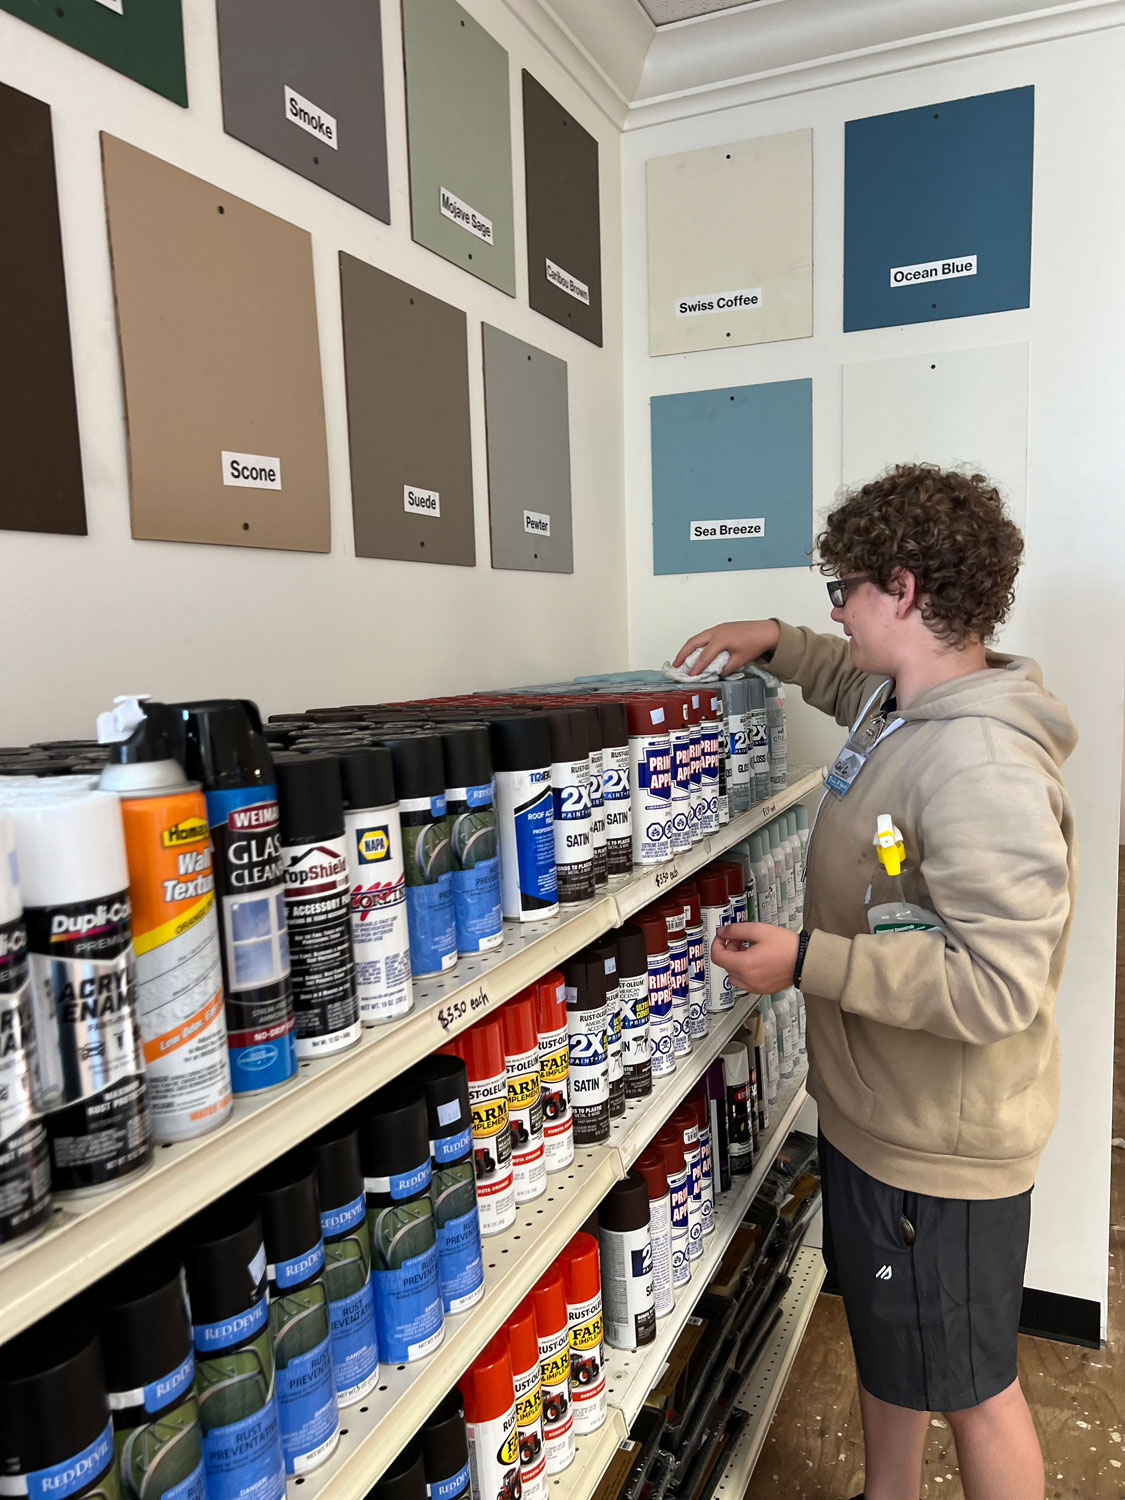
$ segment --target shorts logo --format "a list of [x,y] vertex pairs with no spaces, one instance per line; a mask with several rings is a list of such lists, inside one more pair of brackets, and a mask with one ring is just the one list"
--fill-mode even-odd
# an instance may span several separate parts
[[883,1281],[888,1281],[892,1279],[893,1272],[890,1265],[883,1265],[880,1270],[876,1272],[876,1279]]

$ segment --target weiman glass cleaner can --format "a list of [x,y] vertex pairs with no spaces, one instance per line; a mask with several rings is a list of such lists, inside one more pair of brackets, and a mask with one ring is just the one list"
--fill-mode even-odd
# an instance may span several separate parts
[[598,1430],[606,1421],[607,1399],[603,1337],[604,1330],[598,1245],[594,1235],[579,1231],[563,1250],[559,1259],[566,1291],[571,1370],[570,1375],[575,1435],[582,1436]]
[[357,994],[361,1024],[370,1027],[410,1012],[413,1002],[402,834],[390,753],[383,745],[342,751],[338,755],[345,812],[344,825],[350,887],[351,930]]
[[460,1383],[465,1404],[472,1500],[521,1500],[519,1437],[513,1376],[509,1346],[502,1329],[488,1343],[465,1373]]
[[379,1379],[379,1356],[371,1275],[371,1250],[366,1217],[366,1203],[357,1132],[351,1119],[346,1117],[323,1129],[314,1142],[321,1226],[325,1254],[324,1281],[329,1301],[333,1368],[338,1404],[341,1408],[354,1405],[368,1395]]
[[667,711],[662,697],[636,695],[627,700],[629,736],[632,837],[632,862],[640,866],[661,863],[672,858],[672,758]]
[[0,1349],[0,1495],[35,1500],[122,1500],[102,1361],[96,1328],[82,1315],[69,1308],[58,1311]]
[[441,730],[452,863],[452,889],[458,952],[466,956],[498,948],[503,938],[498,837],[489,731],[483,724],[451,727]]
[[273,1342],[269,1319],[266,1254],[256,1205],[245,1191],[227,1196],[189,1224],[185,1235],[184,1260],[192,1319],[196,1366],[195,1383],[203,1441],[207,1500],[284,1500],[286,1475],[279,1420]]
[[115,1272],[94,1296],[99,1309],[108,1396],[114,1429],[117,1466],[122,1496],[132,1500],[205,1500],[205,1473],[198,1403],[195,1391],[192,1328],[183,1271],[178,1257],[165,1245],[152,1248]]
[[648,961],[644,932],[633,924],[627,924],[618,929],[616,935],[618,984],[621,1000],[622,1024],[622,1052],[625,1092],[627,1100],[646,1097],[652,1093],[651,1047],[649,1033]]
[[545,1161],[548,1174],[564,1169],[574,1160],[573,1118],[570,1102],[569,1035],[566,1013],[565,981],[562,972],[553,969],[536,984],[536,1014],[540,1071],[540,1094],[543,1111]]
[[425,1492],[429,1500],[469,1500],[471,1488],[467,1435],[463,1400],[459,1388],[454,1385],[423,1425],[420,1435],[425,1475]]
[[547,1474],[554,1475],[566,1469],[574,1459],[575,1440],[570,1381],[569,1334],[565,1285],[560,1267],[556,1262],[533,1287],[529,1300],[533,1306],[540,1358],[541,1398]]
[[609,878],[630,874],[633,862],[630,765],[628,720],[626,705],[621,701],[608,701],[599,697],[597,704],[603,749],[602,780],[606,838],[607,873]]
[[648,1020],[651,1056],[651,1077],[655,1080],[674,1072],[676,1067],[669,939],[664,915],[650,907],[634,916],[635,926],[643,933],[647,959],[647,976],[649,1011]]
[[683,1132],[668,1122],[656,1135],[654,1144],[662,1154],[669,1193],[672,1282],[674,1289],[687,1284],[691,1278],[689,1247],[689,1210],[690,1192],[689,1171],[684,1151]]
[[563,967],[569,1038],[570,1086],[575,1145],[590,1145],[607,1141],[610,1129],[608,1068],[608,1014],[604,960],[587,952],[567,960]]
[[359,1108],[360,1142],[373,1261],[373,1279],[378,1340],[382,1358],[389,1364],[409,1363],[425,1357],[439,1347],[444,1333],[426,1103],[420,1085],[402,1078],[374,1094]]
[[439,1052],[422,1061],[409,1075],[419,1081],[424,1092],[428,1121],[440,1284],[444,1313],[449,1314],[464,1312],[480,1300],[484,1292],[483,1256],[475,1177],[471,1112],[467,1071],[462,1057]]
[[551,781],[553,801],[555,858],[557,874],[558,900],[561,905],[577,904],[592,899],[595,889],[592,843],[592,812],[590,800],[589,740],[585,713],[579,708],[550,711],[545,715],[551,738]]
[[148,1166],[153,1152],[142,1042],[137,1013],[127,866],[120,808],[116,796],[98,791],[54,790],[49,786],[10,794],[7,811],[12,823],[19,862],[29,954],[36,1045],[32,1054],[32,1095],[45,1118],[54,1191],[74,1195],[106,1189]]
[[281,1435],[287,1475],[307,1474],[325,1462],[337,1447],[340,1424],[333,1365],[330,1309],[324,1274],[325,1260],[315,1166],[310,1152],[299,1150],[286,1155],[260,1175],[254,1183],[262,1219],[270,1293],[270,1321],[273,1338]]
[[452,865],[441,740],[435,734],[419,733],[383,739],[391,754],[398,799],[402,834],[412,973],[416,978],[439,974],[455,966],[458,954],[453,895]]
[[611,1119],[624,1116],[626,1105],[624,1083],[622,996],[618,973],[616,935],[608,932],[587,950],[591,957],[600,957],[604,962],[607,1012],[607,1077],[609,1093],[609,1111]]
[[546,1453],[543,1426],[539,1348],[533,1304],[526,1298],[506,1324],[515,1392],[523,1500],[545,1500],[547,1489]]
[[671,1219],[671,1201],[663,1151],[653,1142],[637,1157],[633,1168],[645,1181],[648,1197],[650,1243],[653,1281],[654,1311],[657,1318],[665,1316],[674,1309],[674,1287],[672,1265]]
[[273,762],[263,736],[258,708],[248,700],[216,700],[169,705],[168,735],[172,751],[190,779],[203,784],[212,839],[233,1089],[236,1095],[262,1091],[292,1079],[297,1067],[279,818]]
[[516,1203],[530,1202],[545,1193],[547,1184],[535,992],[529,990],[505,1004],[499,1011],[503,1036],[507,1082],[509,1124],[512,1140],[513,1177]]
[[479,1022],[441,1050],[459,1055],[466,1064],[471,1112],[477,1198],[482,1236],[490,1236],[501,1232],[514,1224],[516,1212],[512,1142],[508,1108],[508,1087],[502,1030],[499,1018],[494,1016]]
[[550,734],[544,714],[528,714],[519,716],[493,718],[489,722],[496,787],[496,806],[500,845],[502,908],[504,917],[523,922],[544,920],[558,915],[559,903],[555,856]]
[[653,1342],[656,1335],[653,1264],[650,1228],[649,1190],[645,1177],[632,1169],[623,1181],[616,1182],[597,1209],[597,1220],[604,1317],[605,1342],[614,1347],[633,1351]]

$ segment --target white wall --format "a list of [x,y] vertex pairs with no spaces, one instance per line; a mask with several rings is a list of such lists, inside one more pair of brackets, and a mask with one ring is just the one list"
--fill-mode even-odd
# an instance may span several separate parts
[[[115,693],[141,690],[169,698],[235,694],[256,697],[264,712],[534,680],[619,666],[625,655],[622,512],[619,153],[617,129],[531,36],[503,0],[464,0],[468,9],[510,52],[519,295],[514,301],[411,242],[399,4],[382,0],[393,223],[387,227],[223,133],[214,0],[184,0],[190,108],[186,111],[8,15],[0,12],[0,79],[52,105],[90,536],[79,538],[0,532],[0,635],[5,647],[3,743],[84,735]],[[137,541],[130,537],[124,415],[97,132],[104,129],[312,231],[331,480],[332,552],[323,556]],[[337,251],[344,250],[467,310],[478,558],[475,570],[354,557]],[[482,318],[567,360],[569,366],[575,569],[573,577],[491,571],[480,337]],[[520,69],[526,65],[600,141],[605,343],[600,350],[529,309],[527,302]]]
[[[1040,660],[1048,683],[1070,706],[1082,738],[1066,772],[1077,812],[1081,852],[1080,895],[1068,966],[1058,1005],[1063,1042],[1063,1110],[1039,1177],[1027,1285],[1101,1302],[1106,1300],[1117,850],[1125,635],[1125,504],[1120,392],[1125,388],[1125,283],[1118,263],[1125,234],[1125,201],[1115,185],[1118,164],[1125,155],[1125,111],[1120,102],[1125,32],[1117,30],[927,67],[707,113],[705,99],[694,100],[695,116],[626,132],[623,147],[623,204],[626,469],[630,652],[634,665],[662,661],[691,632],[716,620],[772,614],[829,628],[823,582],[816,572],[797,570],[654,578],[652,570],[648,399],[654,394],[808,376],[814,380],[814,504],[822,514],[840,483],[840,367],[843,362],[1028,339],[1030,343],[1028,548],[1016,612],[1001,645]],[[1035,83],[1036,137],[1032,307],[1027,311],[842,335],[844,120],[1027,83]],[[642,269],[646,260],[644,163],[648,157],[810,126],[814,129],[814,338],[806,340],[651,360],[647,353],[647,293]],[[839,731],[796,704],[792,736],[798,759],[824,758],[838,749]]]

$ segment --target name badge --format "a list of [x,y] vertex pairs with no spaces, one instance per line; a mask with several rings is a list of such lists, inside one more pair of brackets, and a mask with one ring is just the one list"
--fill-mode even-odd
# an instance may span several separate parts
[[827,788],[839,798],[844,798],[867,761],[867,755],[848,744],[842,749],[826,779]]

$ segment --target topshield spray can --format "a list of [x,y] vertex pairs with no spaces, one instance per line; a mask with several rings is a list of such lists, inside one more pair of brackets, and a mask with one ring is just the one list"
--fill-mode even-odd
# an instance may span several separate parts
[[421,733],[385,739],[393,761],[403,839],[406,889],[412,972],[417,977],[439,974],[453,967],[458,957],[453,894],[452,865],[441,740],[435,735]]
[[542,920],[557,915],[559,906],[554,837],[550,735],[544,714],[491,719],[490,728],[496,786],[496,805],[500,842],[503,916],[521,922]]
[[325,1258],[324,1281],[329,1301],[333,1366],[338,1403],[341,1408],[355,1404],[370,1392],[379,1379],[379,1360],[371,1276],[371,1250],[366,1218],[365,1192],[356,1128],[346,1119],[326,1128],[315,1141],[317,1180]]
[[458,953],[470,955],[497,948],[503,939],[498,839],[489,733],[484,725],[467,725],[443,729],[442,737],[452,864],[452,887]]
[[671,840],[673,853],[686,853],[692,844],[692,728],[689,707],[690,695],[686,693],[668,693],[664,697],[668,722],[671,753]]
[[438,1053],[424,1060],[413,1072],[424,1090],[429,1130],[439,1274],[444,1313],[462,1313],[477,1303],[484,1294],[483,1257],[476,1192],[469,1085],[465,1063],[460,1056]]

